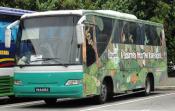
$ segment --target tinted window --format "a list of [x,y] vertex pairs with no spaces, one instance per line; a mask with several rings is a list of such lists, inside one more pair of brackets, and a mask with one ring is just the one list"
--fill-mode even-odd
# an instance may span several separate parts
[[137,29],[137,38],[138,36],[137,40],[137,44],[140,45],[144,45],[145,40],[144,31],[144,25],[140,23],[139,22]]
[[128,37],[129,43],[134,44],[139,44],[139,40],[140,38],[139,37],[141,33],[141,32],[140,28],[138,24],[134,22],[129,22],[129,39]]
[[144,30],[145,28],[145,35],[144,33],[145,37],[145,41],[144,44],[147,45],[160,45],[160,38],[157,31],[157,27],[155,26],[149,25],[145,25]]
[[103,17],[100,17],[102,21],[101,24],[102,22],[101,26],[104,28],[100,28],[98,25],[96,28],[96,36],[97,46],[98,56],[102,56],[101,55],[105,50],[107,46],[110,39],[113,27],[112,23],[112,19],[107,18]]
[[[130,44],[143,45],[160,45],[161,39],[160,41],[161,35],[161,31],[156,26],[150,25],[146,25],[143,23],[134,22],[121,20],[106,18],[107,17],[94,16],[92,15],[87,17],[88,22],[93,24],[94,26],[95,33],[92,33],[95,35],[91,35],[96,37],[96,39],[94,39],[94,43],[95,42],[98,54],[98,56],[102,56],[101,55],[105,50],[107,46],[110,39],[111,37],[112,39],[112,43]],[[93,54],[92,52],[91,56],[95,58],[95,54]],[[91,61],[95,61],[93,58]],[[88,50],[90,50],[89,48]],[[93,52],[95,53],[95,51]]]
[[113,39],[112,42],[113,43],[120,43],[120,42],[121,37],[120,39],[121,35],[122,28],[121,27],[123,26],[123,22],[120,20],[115,20],[113,24],[114,24],[113,27],[112,31],[112,35],[111,35]]
[[121,30],[120,37],[120,43],[127,44],[129,43],[128,37],[129,39],[129,23],[125,21],[121,21],[122,23],[120,25]]
[[105,50],[108,44],[111,37],[111,35],[113,28],[113,20],[109,18],[97,16],[92,15],[88,15],[87,17],[87,21],[85,29],[86,43],[86,48],[87,48],[86,52],[87,56],[87,66],[91,65],[92,64],[96,61],[96,58],[101,56]]
[[160,40],[159,45],[163,45],[164,44],[163,33],[163,29],[159,27],[157,27],[157,33]]
[[112,42],[115,43],[129,44],[146,45],[160,45],[161,43],[161,37],[162,35],[161,28],[151,25],[146,25],[142,23],[132,22],[120,20],[115,20],[113,24],[112,35],[111,35],[113,38]]
[[120,36],[121,34],[120,39],[121,37],[120,42],[120,43],[129,44],[140,44],[141,29],[141,28],[138,23],[132,22],[123,21],[123,24],[120,23],[121,32]]

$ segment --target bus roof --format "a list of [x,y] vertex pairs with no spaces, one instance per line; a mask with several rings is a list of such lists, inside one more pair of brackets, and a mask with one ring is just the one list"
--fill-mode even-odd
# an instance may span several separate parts
[[120,12],[111,10],[86,10],[80,9],[82,10],[57,10],[53,11],[37,12],[29,14],[25,14],[20,18],[23,19],[33,17],[43,16],[58,15],[66,15],[70,14],[74,15],[78,15],[82,16],[88,14],[92,14],[105,16],[111,18],[116,18],[123,19],[128,21],[132,21],[139,22],[147,24],[159,26],[163,27],[163,25],[159,23],[149,21],[145,20],[137,19],[138,18],[134,15]]
[[34,11],[25,10],[12,8],[4,7],[0,7],[0,14],[12,15],[17,16],[22,16],[24,14],[29,13],[33,13]]
[[110,10],[59,10],[57,11],[52,11],[38,12],[31,14],[26,14],[22,16],[22,20],[23,18],[34,17],[41,16],[56,15],[65,15],[70,14],[77,15],[81,15],[81,16],[89,13],[98,14],[109,16],[124,18],[131,19],[137,19],[137,17],[135,15],[124,13],[119,12]]

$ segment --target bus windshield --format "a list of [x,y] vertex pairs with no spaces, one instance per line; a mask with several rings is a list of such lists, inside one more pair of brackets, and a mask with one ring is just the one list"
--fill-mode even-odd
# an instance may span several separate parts
[[76,25],[78,21],[79,17],[74,15],[70,15],[68,16],[49,16],[35,17],[23,19],[21,22],[19,31],[18,36],[19,42],[17,42],[17,56],[16,61],[17,59],[17,65],[41,65],[46,64],[44,65],[65,64],[69,65],[74,64],[80,64],[80,49],[77,44],[76,29]]

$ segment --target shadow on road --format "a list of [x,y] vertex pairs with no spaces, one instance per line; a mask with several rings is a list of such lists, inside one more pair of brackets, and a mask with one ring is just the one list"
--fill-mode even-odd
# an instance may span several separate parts
[[[91,106],[91,107],[96,105],[92,98],[87,98],[85,99],[80,99],[72,100],[58,101],[57,104],[49,106],[49,105],[44,104],[25,106],[20,107],[22,108],[41,109],[54,109],[58,108],[65,109],[83,108],[86,107]],[[138,98],[140,98],[144,97],[142,93],[136,93],[138,94],[133,94],[117,97],[115,97],[111,100],[106,103],[106,104],[116,102],[122,102],[126,100],[130,100]],[[159,95],[161,93],[153,93],[149,96],[148,97],[155,95]]]
[[11,98],[5,97],[1,97],[0,100],[0,105],[12,104],[17,103],[27,102],[32,101],[36,101],[37,99],[23,98]]

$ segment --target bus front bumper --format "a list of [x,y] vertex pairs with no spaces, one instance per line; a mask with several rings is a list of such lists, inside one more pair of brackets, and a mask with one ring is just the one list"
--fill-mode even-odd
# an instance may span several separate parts
[[[36,86],[38,85],[32,86],[21,86],[15,85],[14,87],[15,91],[14,89],[15,95],[17,97],[24,97],[45,98],[79,98],[83,97],[83,85],[81,84],[77,85],[67,86],[52,86],[46,85],[40,86],[42,85]],[[49,91],[45,92],[41,91],[42,92],[36,91],[36,88],[49,88]]]

